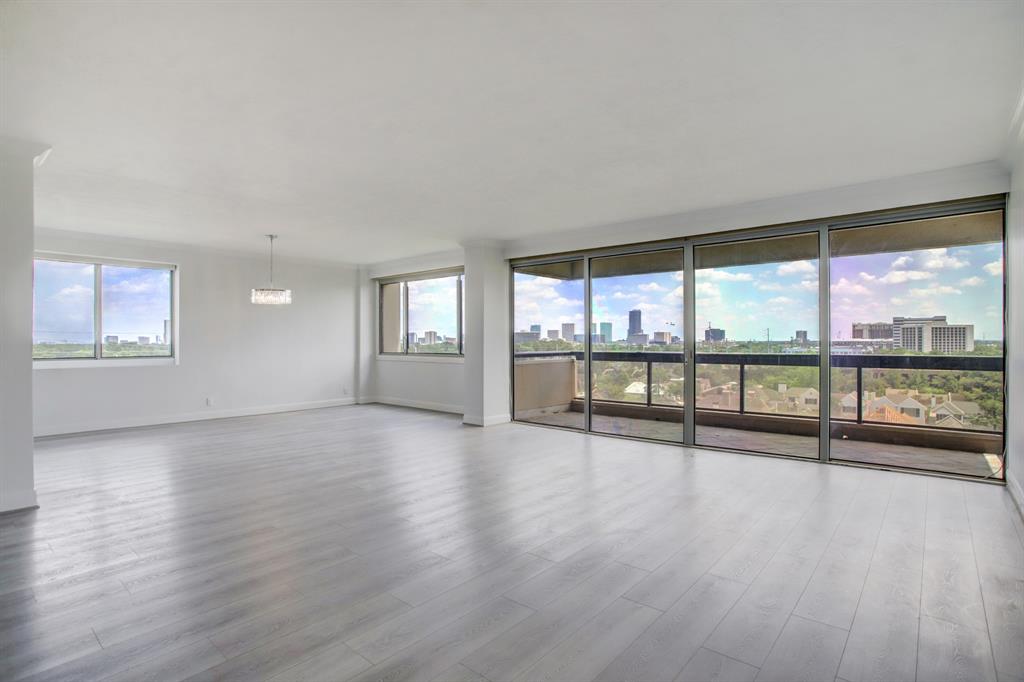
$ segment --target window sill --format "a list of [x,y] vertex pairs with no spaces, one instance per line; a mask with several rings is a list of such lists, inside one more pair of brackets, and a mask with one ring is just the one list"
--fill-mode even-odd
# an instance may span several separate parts
[[448,364],[464,364],[464,355],[420,354],[378,354],[377,361],[394,362],[412,362],[425,363]]
[[33,369],[43,370],[60,369],[131,367],[156,366],[173,366],[179,363],[176,358],[112,358],[94,359],[90,358],[74,359],[63,359],[33,360]]

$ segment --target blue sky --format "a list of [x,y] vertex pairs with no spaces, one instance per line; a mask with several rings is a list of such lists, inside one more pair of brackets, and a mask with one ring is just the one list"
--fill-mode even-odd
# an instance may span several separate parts
[[[1002,338],[1002,264],[1000,243],[974,246],[835,258],[831,260],[832,324],[833,338],[850,339],[852,322],[890,321],[893,316],[947,315],[950,324],[975,324],[975,338]],[[726,330],[727,337],[734,340],[764,340],[768,328],[773,339],[791,339],[797,330],[807,330],[811,339],[818,339],[818,261],[808,260],[701,270],[696,272],[696,323],[699,339],[709,324]],[[682,273],[664,273],[594,279],[593,322],[612,322],[615,340],[626,337],[629,309],[642,309],[644,332],[667,331],[679,336],[683,320]],[[583,333],[583,280],[566,281],[515,273],[515,330],[528,330],[531,324],[541,324],[543,333],[568,321],[576,324],[576,333]]]
[[[63,341],[75,343],[93,343],[94,266],[86,264],[37,260],[35,264],[34,337],[36,341]],[[170,272],[166,270],[103,266],[103,335],[115,335],[133,340],[140,336],[149,336],[152,343],[163,334],[163,321],[170,318]]]

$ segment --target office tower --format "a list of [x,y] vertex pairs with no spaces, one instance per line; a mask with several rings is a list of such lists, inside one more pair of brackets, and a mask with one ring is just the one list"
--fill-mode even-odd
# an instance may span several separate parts
[[541,325],[539,324],[534,324],[530,325],[530,332],[536,332],[539,334],[541,331]]
[[601,322],[600,325],[600,335],[602,336],[605,343],[611,343],[613,340],[612,323],[608,322]]
[[868,323],[854,322],[852,325],[852,331],[851,338],[856,339],[892,339],[894,331],[894,324],[883,322],[874,322]]
[[893,317],[893,347],[920,352],[972,352],[974,348],[974,325],[948,325],[946,316],[932,316],[919,318]]
[[643,333],[642,322],[642,311],[638,309],[628,311],[629,321],[628,334],[631,336],[637,335]]
[[575,337],[575,327],[574,323],[562,323],[561,330],[562,338],[567,341],[574,341]]
[[708,327],[710,328],[705,329],[705,342],[710,342],[715,343],[724,341],[726,333],[724,329],[714,328]]
[[806,345],[808,342],[808,334],[807,330],[796,330],[795,334],[796,342],[802,345]]
[[547,330],[547,338],[551,340],[555,340],[559,339],[559,330],[555,329]]

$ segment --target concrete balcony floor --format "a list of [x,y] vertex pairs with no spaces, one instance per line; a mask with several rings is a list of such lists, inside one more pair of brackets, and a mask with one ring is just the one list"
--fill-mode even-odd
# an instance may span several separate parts
[[[833,439],[830,446],[831,459],[881,466],[930,471],[985,478],[1002,479],[1002,455],[841,439]],[[814,437],[712,426],[697,425],[695,445],[802,457],[816,459],[818,455],[818,439]],[[682,443],[683,428],[681,423],[616,416],[604,416],[594,415],[592,426],[593,432]],[[578,412],[560,412],[529,417],[528,422],[581,429],[583,425],[583,414]]]

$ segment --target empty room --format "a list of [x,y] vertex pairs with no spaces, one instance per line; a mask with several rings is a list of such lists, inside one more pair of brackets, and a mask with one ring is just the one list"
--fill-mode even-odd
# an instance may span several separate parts
[[499,0],[7,0],[0,3],[0,681],[534,682],[1024,682],[1024,0],[789,1]]

